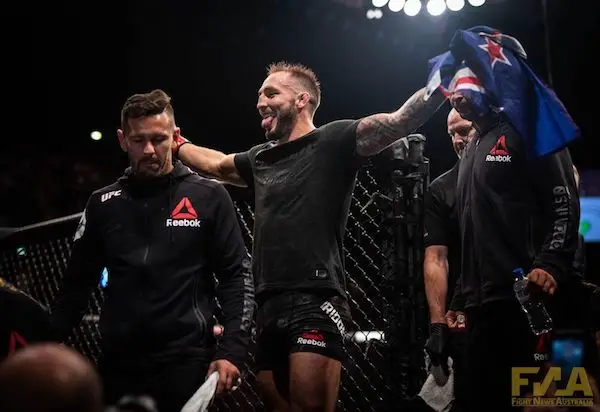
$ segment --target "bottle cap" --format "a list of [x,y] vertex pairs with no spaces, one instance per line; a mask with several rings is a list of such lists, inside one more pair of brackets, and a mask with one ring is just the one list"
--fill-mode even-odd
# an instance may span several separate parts
[[513,271],[513,272],[516,276],[516,277],[520,279],[521,278],[525,277],[525,274],[523,269],[521,268],[515,268]]

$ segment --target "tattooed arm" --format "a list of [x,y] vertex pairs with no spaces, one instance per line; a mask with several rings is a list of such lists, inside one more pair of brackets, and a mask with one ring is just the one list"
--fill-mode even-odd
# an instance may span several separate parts
[[392,113],[383,113],[371,115],[360,120],[357,129],[357,153],[362,156],[369,156],[376,155],[395,141],[408,135],[413,132],[433,115],[445,101],[445,97],[440,93],[435,93],[426,100],[424,99],[425,91],[425,87],[415,93],[396,111]]

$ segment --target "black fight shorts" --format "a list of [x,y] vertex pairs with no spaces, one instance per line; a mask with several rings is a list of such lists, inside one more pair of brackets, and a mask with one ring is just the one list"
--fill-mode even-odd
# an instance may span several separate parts
[[288,292],[268,298],[259,308],[257,315],[257,342],[255,363],[257,371],[266,370],[278,370],[287,367],[289,354],[299,352],[313,352],[343,362],[346,355],[344,340],[351,317],[347,301],[339,296],[322,296],[300,292]]

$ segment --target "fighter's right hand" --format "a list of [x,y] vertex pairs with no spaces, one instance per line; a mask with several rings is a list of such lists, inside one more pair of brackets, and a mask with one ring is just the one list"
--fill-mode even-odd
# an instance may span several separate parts
[[240,372],[237,367],[227,360],[223,359],[219,359],[212,362],[209,366],[207,377],[216,371],[219,373],[219,379],[217,384],[216,393],[219,394],[231,390],[235,387],[239,386]]
[[[425,349],[430,357],[431,363],[434,368],[439,367],[443,372],[446,378],[449,376],[448,359],[448,350],[447,346],[448,340],[448,326],[444,323],[432,323],[429,328],[429,337],[425,345]],[[442,385],[446,382],[443,382],[439,379],[434,375],[439,385]]]
[[466,317],[465,313],[461,311],[456,311],[450,310],[446,313],[445,317],[449,330],[453,332],[460,332],[466,330]]
[[187,143],[190,143],[190,141],[184,137],[178,134],[174,140],[174,143],[172,149],[173,155],[177,155],[179,151],[180,147]]
[[557,283],[553,276],[545,270],[538,268],[533,268],[527,276],[528,280],[532,283],[538,286],[545,292],[553,296],[557,288]]

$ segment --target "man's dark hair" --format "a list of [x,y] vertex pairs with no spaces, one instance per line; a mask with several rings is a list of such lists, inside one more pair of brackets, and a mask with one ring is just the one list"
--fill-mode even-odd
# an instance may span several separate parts
[[121,113],[121,126],[124,131],[127,128],[129,119],[133,119],[155,115],[165,112],[174,120],[174,111],[171,102],[171,97],[162,90],[156,89],[148,93],[135,94],[129,97],[124,104]]

